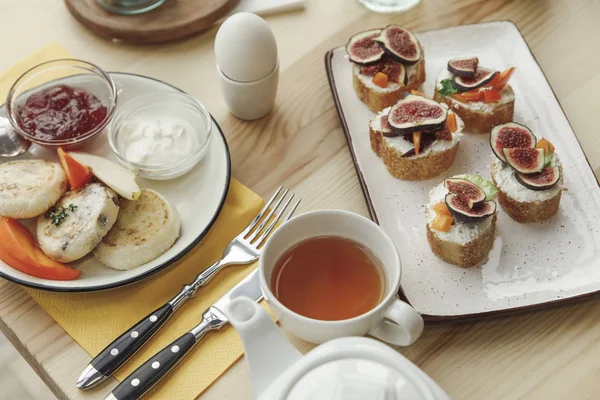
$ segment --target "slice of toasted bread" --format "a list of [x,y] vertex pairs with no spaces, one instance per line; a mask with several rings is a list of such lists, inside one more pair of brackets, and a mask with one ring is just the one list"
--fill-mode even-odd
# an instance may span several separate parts
[[463,244],[445,240],[438,235],[438,232],[432,229],[428,223],[426,227],[427,233],[427,239],[434,254],[438,257],[446,262],[457,265],[463,268],[467,268],[477,265],[486,259],[492,247],[495,238],[496,222],[497,217],[495,215],[489,218],[491,222],[485,231],[468,243]]
[[453,224],[448,232],[437,231],[432,228],[432,223],[436,215],[434,208],[435,204],[443,200],[445,196],[448,192],[443,183],[430,190],[429,197],[429,201],[426,207],[426,225],[427,239],[431,248],[433,253],[441,259],[449,263],[465,268],[477,265],[486,259],[493,245],[495,236],[496,226],[496,214],[476,223],[463,223],[455,220]]
[[415,64],[406,68],[408,77],[408,81],[406,85],[390,82],[388,88],[382,88],[376,85],[372,81],[373,77],[371,76],[360,74],[360,66],[354,64],[352,69],[353,75],[353,87],[359,98],[362,102],[366,104],[371,111],[376,112],[380,111],[392,105],[402,98],[404,92],[416,89],[425,81],[425,64],[424,57],[420,57],[422,58]]
[[448,143],[433,144],[421,154],[417,156],[407,157],[403,157],[404,152],[415,147],[401,137],[385,137],[381,130],[381,123],[377,120],[388,113],[390,109],[385,109],[378,113],[371,121],[369,125],[370,142],[372,150],[381,158],[391,175],[398,179],[411,180],[424,180],[438,175],[449,168],[452,164],[456,156],[460,139],[462,136],[463,123],[459,117],[457,117],[458,130],[453,134],[453,139]]
[[[498,201],[506,212],[516,221],[521,223],[536,222],[542,221],[550,218],[555,215],[558,211],[562,194],[562,169],[558,163],[561,173],[561,177],[559,182],[551,189],[540,191],[531,190],[523,186],[517,181],[511,168],[500,160],[495,159],[492,164],[491,171],[492,180],[498,191]],[[559,162],[557,158],[555,162]]]
[[0,215],[12,218],[32,218],[44,213],[57,202],[67,189],[68,184],[66,175],[60,164],[41,160],[20,160],[18,161],[11,161],[0,165]]
[[109,267],[120,270],[126,270],[134,268],[153,260],[167,251],[175,242],[180,234],[180,218],[176,209],[159,193],[150,189],[142,189],[140,198],[134,201],[126,200],[121,200],[121,209],[116,223],[94,250],[94,254],[100,262]]

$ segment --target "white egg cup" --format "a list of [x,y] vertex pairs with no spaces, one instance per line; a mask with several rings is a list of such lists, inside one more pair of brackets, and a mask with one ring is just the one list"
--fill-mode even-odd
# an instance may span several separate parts
[[246,82],[233,80],[226,76],[217,64],[217,69],[221,82],[221,86],[225,101],[231,113],[238,118],[245,120],[254,120],[262,117],[269,113],[274,105],[278,85],[279,71],[279,60],[274,68],[268,75],[263,78],[253,81]]

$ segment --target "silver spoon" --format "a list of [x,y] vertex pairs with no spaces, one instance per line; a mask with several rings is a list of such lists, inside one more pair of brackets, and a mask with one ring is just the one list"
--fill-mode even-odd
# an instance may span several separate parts
[[29,149],[31,143],[23,138],[15,132],[10,122],[7,118],[0,116],[0,157],[14,157],[24,153]]

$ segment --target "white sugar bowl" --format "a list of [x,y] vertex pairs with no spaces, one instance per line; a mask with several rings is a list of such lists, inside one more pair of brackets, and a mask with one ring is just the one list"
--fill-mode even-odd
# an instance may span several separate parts
[[362,337],[345,337],[332,340],[319,346],[303,356],[289,343],[263,308],[246,297],[238,297],[226,307],[225,314],[242,339],[253,387],[257,400],[401,400],[405,399],[418,400],[450,400],[449,396],[425,373],[394,349],[373,339]]
[[255,14],[243,12],[234,14],[224,21],[216,35],[214,47],[217,63],[217,68],[225,101],[231,113],[240,119],[249,120],[258,119],[270,112],[274,104],[277,89],[279,73],[279,65],[276,40],[272,31],[266,22]]

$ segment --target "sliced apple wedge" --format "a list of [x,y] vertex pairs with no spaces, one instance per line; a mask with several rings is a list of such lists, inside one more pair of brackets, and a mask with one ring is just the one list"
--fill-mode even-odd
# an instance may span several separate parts
[[137,200],[140,196],[141,190],[135,181],[135,174],[122,166],[105,158],[91,154],[82,152],[68,152],[68,154],[77,161],[91,169],[92,173],[105,184],[116,192],[121,196],[129,200]]

